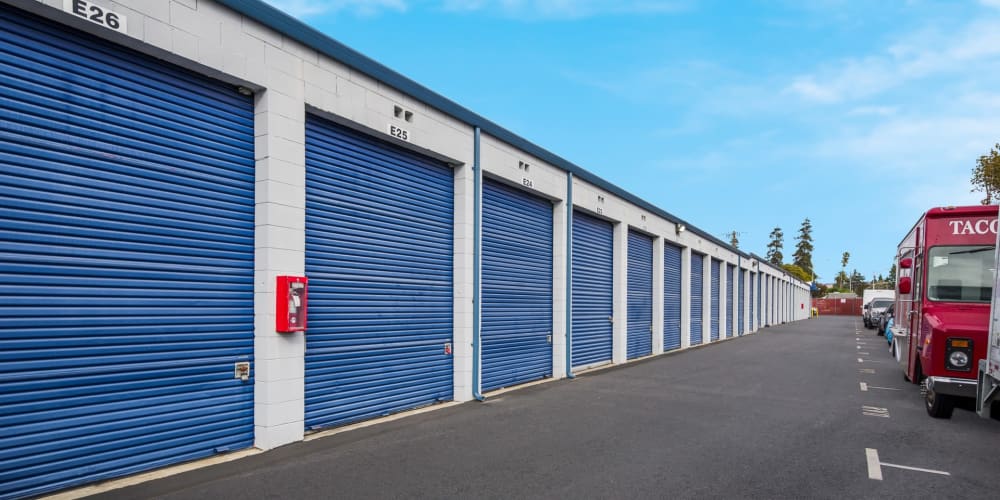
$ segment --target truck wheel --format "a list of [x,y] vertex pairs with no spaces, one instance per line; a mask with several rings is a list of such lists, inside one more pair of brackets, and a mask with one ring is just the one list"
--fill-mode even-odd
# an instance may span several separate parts
[[925,405],[928,415],[934,418],[945,419],[951,419],[955,404],[954,397],[938,394],[928,389],[925,392]]

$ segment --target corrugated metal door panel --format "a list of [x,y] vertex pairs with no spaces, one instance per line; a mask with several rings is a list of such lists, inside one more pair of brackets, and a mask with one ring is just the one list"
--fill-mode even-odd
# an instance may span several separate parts
[[738,296],[738,334],[742,336],[745,332],[745,323],[746,315],[745,317],[746,294],[746,281],[745,277],[746,273],[741,268],[738,272],[739,279]]
[[664,350],[678,349],[681,345],[681,261],[682,248],[665,242],[664,249]]
[[453,171],[446,165],[309,114],[306,120],[306,225],[305,270],[310,282],[309,330],[306,336],[305,375],[305,426],[310,429],[331,426],[414,408],[453,397],[452,357],[445,354],[444,344],[452,341]]
[[613,332],[613,256],[614,228],[612,223],[588,215],[581,212],[573,211],[572,270],[572,310],[571,314],[572,362],[573,367],[603,362],[612,360]]
[[703,343],[703,325],[704,271],[704,257],[703,255],[692,252],[691,259],[691,271],[690,283],[691,293],[690,301],[691,307],[690,316],[690,345],[697,345]]
[[734,290],[735,281],[736,277],[735,272],[735,266],[727,264],[726,269],[727,284],[726,293],[726,315],[725,336],[732,336],[734,332],[733,327],[734,326],[735,314],[733,310],[735,297]]
[[253,349],[254,162],[252,101],[230,87],[0,4],[0,210],[0,430],[0,494],[1,498],[29,496],[253,445],[253,383],[232,378],[234,362],[251,360]]
[[483,187],[482,230],[482,390],[496,389],[552,375],[552,347],[549,340],[552,330],[552,236],[552,203],[496,181],[486,180]]
[[721,261],[712,258],[711,265],[711,286],[710,339],[714,341],[719,339],[720,333],[721,309],[720,297],[721,285]]
[[627,358],[631,359],[652,354],[652,294],[653,240],[644,234],[631,230],[628,234],[628,264],[627,335]]

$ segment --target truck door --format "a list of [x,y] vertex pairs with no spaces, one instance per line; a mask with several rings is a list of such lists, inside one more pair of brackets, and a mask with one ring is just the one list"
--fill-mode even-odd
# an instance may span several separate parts
[[910,307],[908,315],[908,326],[911,341],[909,348],[907,373],[912,382],[919,383],[922,376],[919,369],[919,353],[922,348],[925,334],[920,329],[922,296],[923,254],[922,249],[918,248],[913,260],[913,286]]

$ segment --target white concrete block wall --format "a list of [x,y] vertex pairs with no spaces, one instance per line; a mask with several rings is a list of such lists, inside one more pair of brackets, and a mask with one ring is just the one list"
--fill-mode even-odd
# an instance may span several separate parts
[[720,263],[720,268],[719,305],[720,312],[719,323],[719,340],[725,339],[728,335],[727,328],[727,321],[731,314],[731,305],[727,297],[728,275],[728,264],[725,260]]
[[567,276],[568,240],[569,204],[564,201],[553,204],[553,302],[552,339],[553,379],[565,378],[567,364],[566,355],[567,334],[566,316],[568,303],[567,298]]
[[652,284],[653,288],[652,297],[653,305],[652,318],[652,355],[663,354],[664,315],[664,238],[656,236],[653,240],[653,249]]
[[612,363],[623,363],[627,361],[627,303],[628,283],[627,279],[628,265],[628,225],[624,223],[617,223],[614,228],[614,251],[615,259],[614,263],[613,286],[614,290],[613,299],[613,338]]
[[709,255],[703,255],[703,288],[702,327],[702,344],[707,344],[711,342],[711,317],[712,311],[711,303],[712,298],[711,283],[712,278],[711,267],[712,257]]
[[455,168],[454,179],[455,185],[454,222],[455,239],[453,267],[454,298],[453,309],[454,320],[453,333],[453,372],[454,396],[455,401],[470,401],[476,388],[472,387],[473,351],[473,315],[475,310],[473,279],[474,225],[474,205],[475,173],[470,163]]
[[681,350],[690,347],[691,327],[691,265],[692,253],[690,247],[683,247],[681,253],[681,321],[680,325],[681,335]]

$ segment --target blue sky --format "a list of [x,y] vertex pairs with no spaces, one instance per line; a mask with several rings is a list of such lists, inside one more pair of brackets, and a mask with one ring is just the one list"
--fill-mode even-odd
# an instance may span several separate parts
[[275,5],[338,40],[443,95],[724,239],[726,231],[740,231],[740,249],[765,255],[769,232],[777,225],[785,232],[785,261],[790,261],[800,223],[808,216],[814,225],[814,266],[822,281],[831,281],[840,268],[840,254],[850,252],[849,272],[853,267],[866,276],[888,272],[898,242],[924,210],[932,206],[976,204],[983,196],[970,192],[969,178],[976,159],[1000,139],[1000,0],[959,1],[781,0],[758,1],[628,0],[270,0]]

